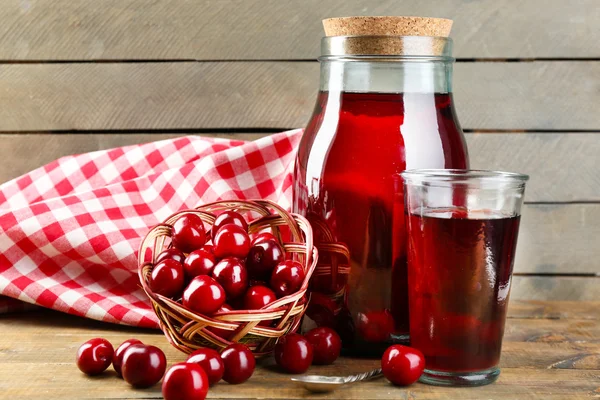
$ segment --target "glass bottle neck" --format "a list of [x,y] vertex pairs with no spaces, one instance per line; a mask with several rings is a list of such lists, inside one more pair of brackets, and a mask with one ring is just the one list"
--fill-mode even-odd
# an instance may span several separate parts
[[353,58],[341,60],[321,60],[320,90],[331,92],[358,92],[365,93],[369,92],[386,93],[452,93],[452,68],[454,64],[450,61],[397,60],[392,61],[364,60]]

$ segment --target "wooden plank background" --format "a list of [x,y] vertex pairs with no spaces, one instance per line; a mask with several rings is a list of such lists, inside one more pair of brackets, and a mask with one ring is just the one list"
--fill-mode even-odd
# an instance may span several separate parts
[[477,0],[403,0],[353,1],[343,0],[250,0],[186,1],[106,0],[100,1],[78,0],[54,0],[50,2],[31,0],[2,0],[2,15],[0,19],[0,59],[10,60],[167,59],[192,59],[196,60],[315,59],[319,54],[319,40],[322,35],[320,20],[327,17],[354,15],[418,15],[454,18],[455,55],[460,58],[529,58],[600,57],[600,33],[597,27],[600,16],[597,0]]
[[525,172],[532,176],[527,189],[512,298],[535,299],[600,300],[600,177],[596,166],[600,158],[600,29],[600,9],[597,0],[494,0],[384,1],[334,0],[241,0],[199,1],[87,0],[0,0],[0,176],[0,183],[61,156],[189,134],[255,139],[279,129],[304,127],[312,110],[318,85],[318,56],[322,17],[352,15],[423,15],[453,18],[456,62],[454,83],[457,111],[467,138],[473,167]]

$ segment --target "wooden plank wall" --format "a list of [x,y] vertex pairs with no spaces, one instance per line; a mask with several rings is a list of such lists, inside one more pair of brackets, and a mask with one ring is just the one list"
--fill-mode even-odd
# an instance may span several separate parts
[[304,126],[311,112],[318,84],[318,57],[322,17],[351,15],[422,15],[454,18],[455,66],[454,88],[458,114],[467,136],[473,167],[518,171],[530,174],[517,259],[513,299],[600,300],[600,174],[596,173],[600,158],[600,12],[597,0],[441,0],[437,1],[279,0],[167,0],[152,2],[141,0],[53,0],[0,0],[0,183],[63,155],[191,134],[254,139],[274,131]]

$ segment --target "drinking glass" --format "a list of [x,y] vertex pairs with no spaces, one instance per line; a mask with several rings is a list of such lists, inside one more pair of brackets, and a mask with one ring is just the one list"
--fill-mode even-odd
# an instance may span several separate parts
[[409,324],[411,345],[425,353],[426,365],[421,381],[428,384],[454,386],[474,386],[487,384],[496,380],[500,372],[498,367],[511,283],[511,279],[525,186],[528,176],[515,173],[475,170],[422,170],[403,171],[408,251]]

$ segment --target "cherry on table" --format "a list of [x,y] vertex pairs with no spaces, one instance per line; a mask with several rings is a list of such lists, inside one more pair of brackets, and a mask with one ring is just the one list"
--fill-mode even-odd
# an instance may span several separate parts
[[393,317],[388,310],[381,310],[379,311],[371,311],[364,313],[358,313],[357,320],[357,330],[362,339],[369,342],[382,342],[388,340],[389,336],[394,332],[395,326]]
[[192,280],[184,291],[182,298],[182,304],[189,309],[202,314],[212,314],[218,310],[225,302],[226,294],[223,288],[211,277],[204,275],[199,275]]
[[112,361],[113,367],[119,377],[122,377],[122,366],[123,356],[126,349],[135,344],[142,344],[141,340],[135,339],[128,339],[118,346],[114,353]]
[[162,384],[162,394],[165,400],[204,400],[208,394],[209,386],[209,381],[205,372],[199,364],[182,362],[175,364],[167,371]]
[[174,248],[170,248],[161,252],[158,256],[156,260],[156,264],[167,259],[171,259],[181,263],[183,264],[184,260],[185,260],[185,256],[181,250]]
[[304,335],[312,346],[314,351],[313,364],[318,365],[328,365],[333,363],[339,357],[341,349],[341,341],[340,337],[333,329],[326,327],[318,327],[311,330]]
[[298,374],[306,372],[310,366],[313,360],[313,348],[309,341],[303,336],[299,334],[293,333],[280,338],[274,349],[274,355],[276,363],[288,373]]
[[206,241],[206,235],[204,225],[202,219],[195,214],[185,214],[176,220],[172,228],[172,241],[174,247],[186,253],[189,253],[202,247]]
[[239,384],[248,380],[252,375],[254,371],[256,362],[254,356],[248,347],[242,344],[234,343],[224,349],[221,355],[224,365],[224,372],[223,379],[230,384]]
[[149,285],[153,292],[170,298],[175,297],[179,297],[183,289],[185,281],[184,276],[184,272],[182,264],[172,259],[165,259],[156,265],[152,270],[149,281]]
[[278,243],[277,239],[276,238],[272,233],[268,232],[263,232],[256,234],[252,239],[251,245],[253,246],[260,243],[271,241]]
[[246,230],[239,226],[234,224],[229,224],[222,226],[216,234],[213,245],[215,256],[219,258],[232,257],[244,258],[247,256],[250,249],[250,240]]
[[305,278],[305,273],[302,264],[297,261],[287,260],[278,264],[273,271],[270,280],[270,286],[278,297],[282,297],[290,295],[294,293],[300,289]]
[[245,293],[248,286],[248,278],[246,269],[239,259],[233,257],[229,257],[221,260],[214,268],[213,273],[213,277],[224,289],[229,300],[236,299]]
[[257,278],[269,278],[273,270],[278,264],[284,260],[284,252],[281,246],[275,241],[265,241],[253,245],[250,249],[247,257],[246,264],[250,276]]
[[124,380],[132,386],[140,388],[150,387],[160,381],[165,372],[166,366],[166,358],[162,350],[154,346],[149,346],[142,344],[132,344],[124,352],[121,370]]
[[224,364],[220,354],[216,351],[210,348],[200,348],[189,355],[189,356],[186,362],[198,364],[205,372],[208,378],[209,384],[211,386],[222,379],[224,372]]
[[189,253],[183,264],[183,268],[187,279],[190,280],[199,275],[211,275],[214,267],[216,264],[216,258],[213,253],[208,251],[204,247]]
[[106,370],[111,363],[113,358],[114,352],[113,346],[106,339],[100,338],[95,338],[89,340],[81,345],[77,351],[76,362],[79,369],[84,373],[91,376],[99,374]]
[[423,373],[425,365],[425,361],[424,356],[421,351],[407,346],[399,345],[391,345],[384,353],[381,362],[382,370],[384,375],[389,381],[395,385],[406,386],[411,384],[417,381]]
[[212,235],[213,241],[221,227],[229,224],[233,224],[238,226],[247,232],[248,228],[247,223],[240,213],[232,211],[225,211],[218,215],[213,224],[212,231]]

